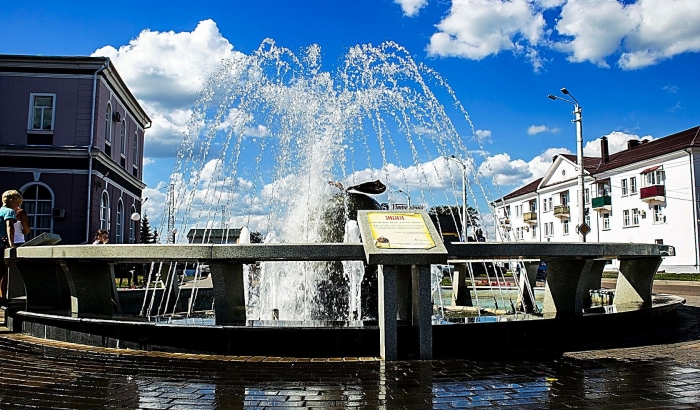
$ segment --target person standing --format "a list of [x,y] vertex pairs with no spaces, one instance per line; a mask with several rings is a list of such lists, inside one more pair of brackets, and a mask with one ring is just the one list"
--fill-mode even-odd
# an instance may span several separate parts
[[16,221],[16,215],[15,210],[22,202],[22,196],[17,190],[7,190],[2,195],[2,201],[3,205],[0,209],[0,259],[3,263],[0,264],[0,302],[7,302],[8,270],[4,263],[4,252],[6,247],[15,247],[14,237],[15,233],[14,225]]
[[30,228],[28,217],[25,211],[20,207],[23,202],[21,198],[15,209],[16,219],[14,226],[14,243],[16,247],[20,246],[25,243],[25,235],[29,234]]

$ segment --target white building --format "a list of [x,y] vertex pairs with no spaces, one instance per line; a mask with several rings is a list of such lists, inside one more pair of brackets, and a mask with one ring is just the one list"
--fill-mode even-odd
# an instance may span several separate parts
[[[591,229],[586,238],[586,242],[660,243],[672,245],[676,248],[676,256],[664,259],[660,269],[669,272],[699,272],[700,264],[698,211],[700,203],[698,181],[700,177],[700,126],[652,141],[629,140],[626,150],[609,155],[607,138],[601,140],[601,157],[584,157],[585,215],[586,223]],[[557,155],[545,176],[516,190],[493,203],[497,210],[496,235],[498,241],[553,242],[578,242],[579,204],[578,168],[575,155]]]

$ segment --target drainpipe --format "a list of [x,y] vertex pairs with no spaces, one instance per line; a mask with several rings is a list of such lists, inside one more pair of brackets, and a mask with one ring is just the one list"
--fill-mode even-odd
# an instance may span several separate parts
[[694,236],[695,258],[695,267],[697,272],[700,264],[700,253],[698,233],[698,223],[697,206],[698,208],[695,180],[694,166],[693,154],[691,149],[687,147],[686,151],[689,155],[689,162],[691,181],[691,200],[693,204],[693,218]]
[[87,191],[86,235],[85,243],[90,243],[91,235],[90,229],[91,215],[91,202],[92,180],[93,161],[92,150],[94,144],[95,122],[95,114],[97,102],[96,99],[97,79],[99,74],[104,70],[108,68],[110,64],[110,59],[106,57],[104,65],[93,74],[93,90],[92,99],[93,103],[91,116],[90,137],[90,141],[87,150],[89,157],[89,161]]

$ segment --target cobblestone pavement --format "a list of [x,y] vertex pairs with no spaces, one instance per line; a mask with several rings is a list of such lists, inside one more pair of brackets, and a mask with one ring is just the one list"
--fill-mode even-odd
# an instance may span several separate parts
[[[84,347],[7,333],[0,334],[0,409],[251,409],[287,407],[329,409],[337,408],[444,409],[492,406],[519,409],[671,409],[700,408],[700,304],[689,304],[679,310],[679,321],[644,338],[617,341],[625,347],[590,346],[587,350],[567,353],[555,360],[483,361],[459,360],[383,363],[372,358],[356,358],[313,360],[264,357],[237,357],[154,353]],[[499,352],[491,352],[484,342],[484,358],[498,357]],[[675,289],[674,294],[681,294],[687,290]],[[687,292],[700,292],[700,287]]]

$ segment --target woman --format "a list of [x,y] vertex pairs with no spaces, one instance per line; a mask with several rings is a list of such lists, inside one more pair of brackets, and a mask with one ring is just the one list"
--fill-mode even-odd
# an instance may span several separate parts
[[22,200],[19,200],[16,204],[15,213],[16,217],[16,221],[14,225],[14,242],[15,246],[19,246],[25,243],[25,235],[30,232],[30,227],[27,215],[25,211],[21,208]]
[[109,231],[101,229],[100,229],[96,232],[95,239],[93,245],[103,244],[107,244],[109,240]]

